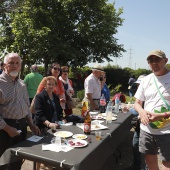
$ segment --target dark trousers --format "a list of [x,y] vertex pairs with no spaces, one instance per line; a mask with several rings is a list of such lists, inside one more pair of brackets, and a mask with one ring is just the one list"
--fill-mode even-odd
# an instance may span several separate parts
[[[2,155],[5,151],[5,150],[18,143],[25,140],[27,135],[27,124],[25,119],[24,118],[19,120],[9,119],[4,119],[6,123],[10,126],[15,127],[17,129],[23,131],[20,134],[20,135],[14,137],[10,137],[7,132],[3,131],[5,130],[0,130],[0,156],[2,156]],[[7,165],[0,166],[0,170],[17,170],[21,169],[22,161],[22,160],[18,162],[11,163]]]
[[73,115],[69,115],[64,118],[68,121],[66,122],[73,122],[73,124],[80,123],[84,123],[84,118],[82,116],[71,114]]

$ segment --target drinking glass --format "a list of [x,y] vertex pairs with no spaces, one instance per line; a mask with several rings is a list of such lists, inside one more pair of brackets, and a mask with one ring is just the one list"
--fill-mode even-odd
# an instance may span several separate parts
[[61,147],[61,137],[60,136],[56,136],[55,139],[55,144],[58,149],[62,148]]

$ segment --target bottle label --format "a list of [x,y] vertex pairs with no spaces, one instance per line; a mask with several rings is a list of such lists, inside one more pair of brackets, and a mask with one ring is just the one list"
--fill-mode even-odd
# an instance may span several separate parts
[[100,104],[101,106],[105,106],[106,104],[106,100],[104,99],[100,99]]
[[86,116],[88,111],[86,110],[82,110],[82,117],[85,117]]
[[87,132],[85,133],[90,132],[91,132],[91,123],[84,123],[84,132]]

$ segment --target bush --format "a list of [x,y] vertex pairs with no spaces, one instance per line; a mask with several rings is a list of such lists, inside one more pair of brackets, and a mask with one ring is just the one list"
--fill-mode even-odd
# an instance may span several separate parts
[[81,91],[77,91],[77,98],[81,99],[79,100],[82,101],[83,100],[85,91],[83,90],[79,90]]

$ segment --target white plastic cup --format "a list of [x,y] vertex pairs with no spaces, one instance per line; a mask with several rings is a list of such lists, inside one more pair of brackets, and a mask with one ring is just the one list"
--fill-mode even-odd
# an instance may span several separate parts
[[61,147],[61,137],[60,136],[56,136],[55,139],[55,144],[58,149],[62,148]]

